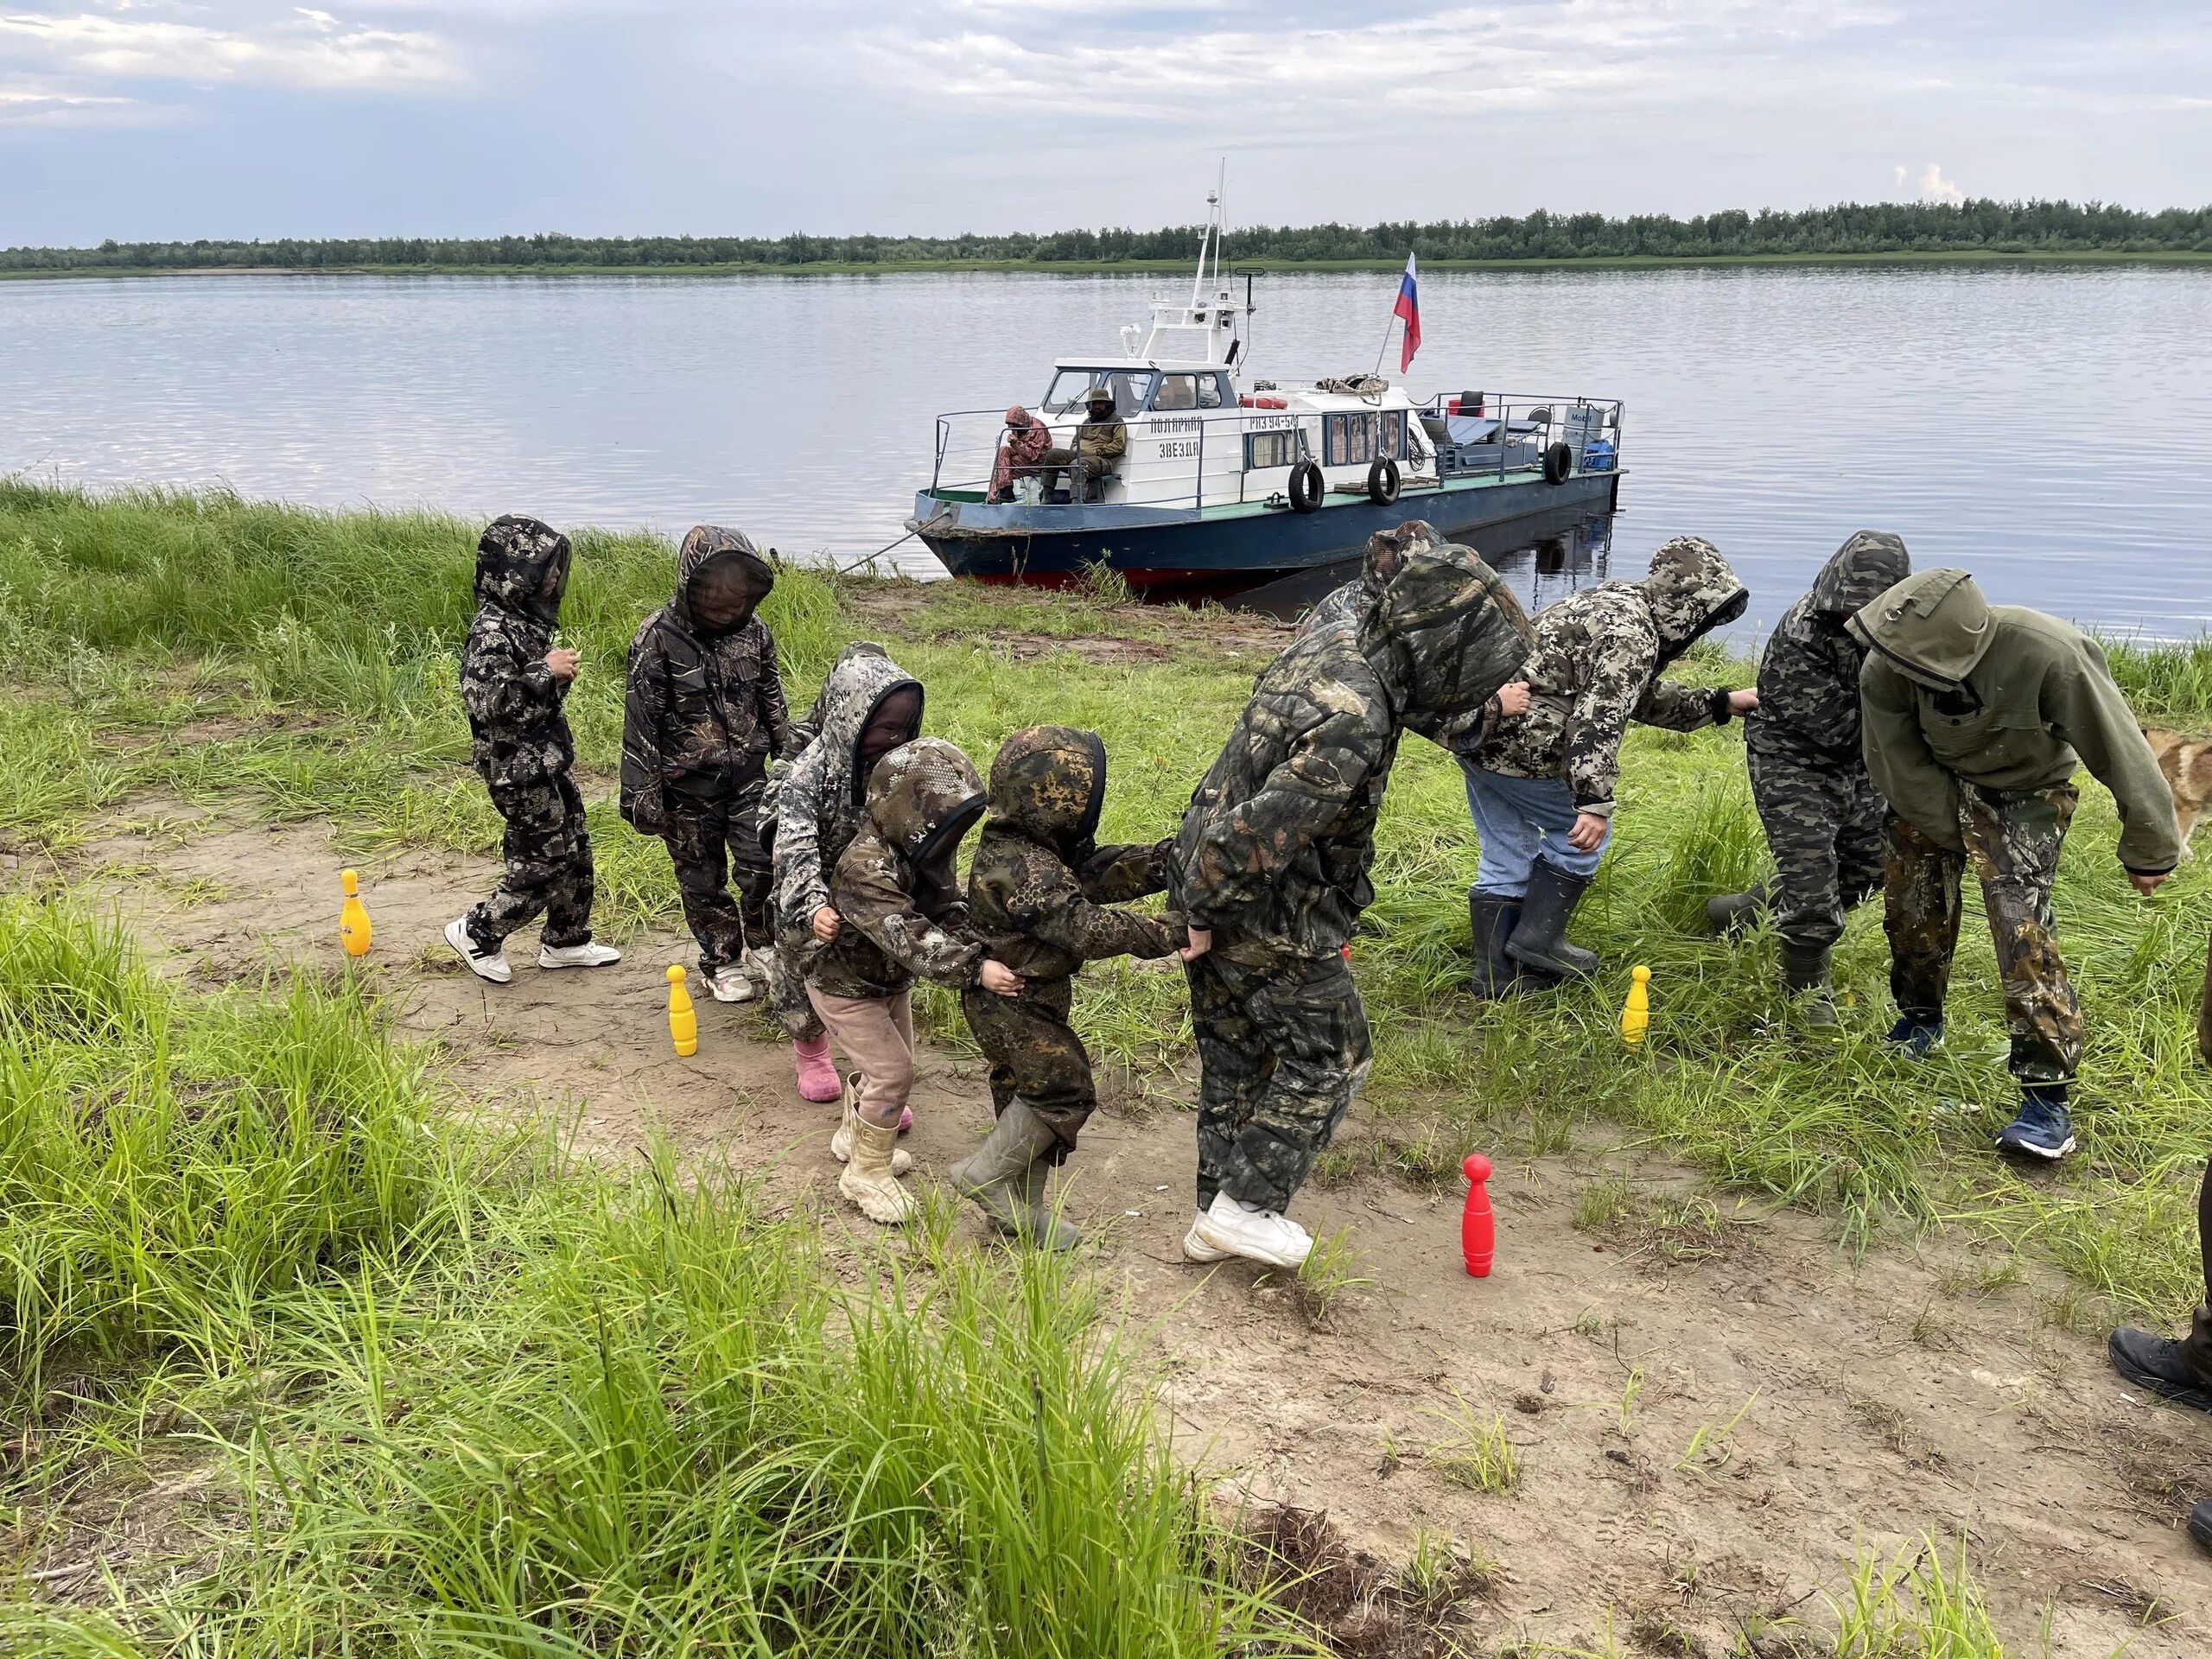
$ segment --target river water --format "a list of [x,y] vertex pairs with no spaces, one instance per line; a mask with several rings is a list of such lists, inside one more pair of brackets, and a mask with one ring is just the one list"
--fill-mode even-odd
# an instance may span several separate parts
[[[989,274],[789,277],[306,276],[244,275],[0,283],[0,471],[90,483],[228,484],[244,494],[335,505],[428,504],[475,514],[525,511],[562,524],[735,524],[787,551],[855,558],[895,538],[930,468],[935,414],[1035,400],[1055,355],[1107,351],[1171,277]],[[1622,512],[1611,528],[1610,564],[1626,575],[1667,535],[1694,531],[1716,541],[1754,588],[1751,623],[1771,622],[1851,530],[1877,525],[1903,533],[1918,564],[1966,564],[1997,600],[2034,604],[2113,631],[2194,634],[2212,619],[2212,271],[2103,266],[2069,268],[1792,268],[1621,272],[1429,273],[1421,284],[1426,341],[1409,378],[1415,391],[1480,390],[1622,398],[1627,405]],[[1395,276],[1319,273],[1262,276],[1248,359],[1255,373],[1285,380],[1371,367],[1396,288]],[[1541,601],[1608,565],[1602,534],[1506,557]],[[912,541],[896,556],[917,575],[937,568]]]

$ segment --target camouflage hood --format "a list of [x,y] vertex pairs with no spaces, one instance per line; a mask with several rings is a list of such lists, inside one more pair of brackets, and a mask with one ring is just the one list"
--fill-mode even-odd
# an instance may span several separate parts
[[556,625],[573,552],[568,537],[540,521],[525,516],[508,515],[496,519],[483,532],[478,546],[474,582],[475,595],[480,604],[492,605],[550,627]]
[[848,646],[830,669],[819,698],[819,736],[824,768],[823,798],[861,800],[863,780],[857,752],[861,737],[879,705],[894,691],[912,688],[918,701],[924,695],[921,684],[893,662],[880,645],[864,641]]
[[695,586],[712,565],[726,561],[734,562],[747,579],[750,600],[746,616],[721,632],[734,632],[746,622],[773,587],[774,570],[744,533],[712,525],[697,525],[687,533],[678,550],[674,597],[671,608],[680,626],[695,634],[702,632],[692,609]]
[[1392,690],[1399,717],[1407,728],[1439,742],[1479,719],[1483,707],[1521,665],[1533,636],[1527,616],[1499,576],[1471,549],[1443,542],[1428,524],[1414,521],[1370,538],[1361,587],[1374,600],[1358,625],[1360,649]]
[[1680,537],[1665,543],[1654,554],[1649,574],[1639,584],[1660,641],[1660,666],[1674,661],[1706,632],[1741,618],[1748,606],[1749,592],[1713,545],[1701,537]]
[[1965,682],[1987,652],[1996,632],[1989,607],[1969,573],[1958,569],[1936,569],[1913,575],[1879,594],[1853,615],[1846,626],[1853,637],[1910,679],[1936,690],[1948,690]]
[[1902,538],[1888,531],[1862,530],[1853,534],[1817,574],[1810,591],[1810,610],[1841,620],[1872,601],[1877,596],[1911,575],[1910,557]]
[[918,871],[926,868],[951,849],[983,812],[986,804],[981,779],[965,753],[946,739],[924,737],[895,749],[878,762],[868,782],[867,815],[877,835]]
[[1104,798],[1106,759],[1103,743],[1096,733],[1055,726],[1039,726],[1015,732],[999,750],[991,770],[988,800],[992,823],[1067,854],[1094,841]]

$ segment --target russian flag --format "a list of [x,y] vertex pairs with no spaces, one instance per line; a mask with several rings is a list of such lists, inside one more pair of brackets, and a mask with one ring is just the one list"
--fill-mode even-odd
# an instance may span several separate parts
[[1417,295],[1415,257],[1410,251],[1394,309],[1394,315],[1404,322],[1402,343],[1401,374],[1408,371],[1421,344],[1421,337]]

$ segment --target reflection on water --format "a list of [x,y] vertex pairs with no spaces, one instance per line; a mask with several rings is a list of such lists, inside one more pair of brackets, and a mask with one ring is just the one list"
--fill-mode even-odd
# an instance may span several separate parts
[[[1474,549],[1503,577],[1530,614],[1583,587],[1608,579],[1614,515],[1563,512],[1532,517],[1465,533],[1459,542]],[[1237,607],[1293,621],[1329,592],[1357,575],[1361,563],[1355,557],[1298,574],[1243,594],[1231,602]]]
[[[739,524],[781,549],[855,560],[895,539],[931,466],[936,414],[1034,401],[1060,355],[1109,349],[1166,277],[975,273],[813,278],[240,276],[0,283],[0,469],[100,483],[229,484],[243,493],[334,505],[436,505],[472,515],[528,510],[562,524]],[[2034,604],[2105,627],[2193,633],[2212,616],[2212,272],[2175,266],[1431,273],[1423,278],[1424,341],[1411,388],[1618,397],[1626,404],[1619,537],[1624,571],[1679,532],[1713,539],[1753,589],[1745,632],[1771,624],[1853,530],[1883,527],[1902,534],[1918,564],[1971,567],[1995,601]],[[1255,374],[1295,380],[1371,366],[1395,276],[1313,272],[1262,277],[1249,357]],[[1532,595],[1580,578],[1573,541],[1528,563]],[[911,541],[893,556],[917,575],[937,568]]]

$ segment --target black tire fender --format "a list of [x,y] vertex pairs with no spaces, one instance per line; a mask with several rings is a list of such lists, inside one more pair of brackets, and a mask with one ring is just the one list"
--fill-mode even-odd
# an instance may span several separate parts
[[1572,474],[1573,465],[1573,451],[1565,442],[1554,442],[1543,453],[1543,474],[1547,483],[1555,486],[1564,483]]
[[1379,505],[1391,505],[1398,499],[1401,490],[1401,474],[1395,461],[1386,456],[1373,461],[1368,475],[1366,487],[1371,500]]
[[1299,462],[1291,471],[1287,488],[1288,499],[1293,509],[1300,513],[1312,513],[1320,505],[1325,493],[1325,485],[1319,466],[1309,460]]

